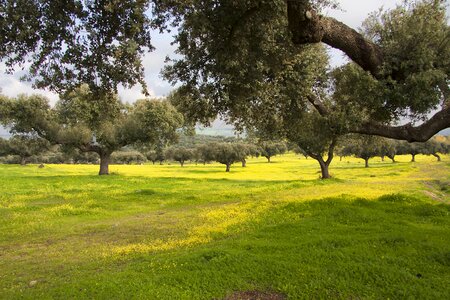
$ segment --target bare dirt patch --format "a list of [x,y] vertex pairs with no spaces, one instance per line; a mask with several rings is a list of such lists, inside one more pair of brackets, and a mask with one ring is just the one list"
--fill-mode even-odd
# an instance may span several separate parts
[[252,291],[241,291],[239,292],[235,292],[229,296],[223,299],[226,300],[283,300],[287,299],[286,295],[279,293],[272,292]]

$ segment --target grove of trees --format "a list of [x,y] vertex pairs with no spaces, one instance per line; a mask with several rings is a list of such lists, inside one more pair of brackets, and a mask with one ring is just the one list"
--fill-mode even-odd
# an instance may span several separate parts
[[100,168],[99,175],[109,175],[109,165],[112,153],[128,145],[151,144],[149,145],[165,144],[176,141],[177,137],[176,130],[182,126],[183,118],[169,102],[145,99],[136,101],[133,105],[123,105],[116,96],[112,99],[103,99],[92,93],[88,86],[84,85],[67,94],[63,95],[54,108],[51,108],[46,98],[37,95],[29,96],[22,95],[14,99],[4,99],[3,105],[7,107],[3,123],[15,134],[22,134],[23,137],[36,136],[54,145],[62,145],[67,152],[76,149],[82,152],[93,152],[99,155],[100,161]]
[[[155,162],[170,158],[183,164],[187,160],[220,161],[228,167],[234,162],[241,161],[243,165],[249,155],[262,155],[268,159],[285,151],[269,141],[283,140],[295,145],[306,155],[318,161],[324,179],[330,177],[329,168],[335,152],[359,156],[366,160],[379,153],[394,160],[395,154],[410,153],[414,161],[416,153],[436,154],[447,150],[435,143],[433,148],[412,142],[425,142],[441,130],[450,127],[450,42],[445,0],[404,1],[394,9],[378,11],[368,16],[358,31],[322,13],[327,9],[339,7],[335,0],[258,0],[252,1],[204,0],[84,1],[34,1],[4,0],[0,8],[0,61],[5,64],[7,72],[13,73],[17,68],[24,68],[25,76],[35,87],[57,92],[61,97],[55,107],[50,107],[47,99],[37,96],[0,97],[0,121],[15,136],[10,142],[1,141],[2,153],[21,155],[24,161],[44,145],[60,145],[64,152],[95,152],[100,158],[100,174],[107,174],[112,153],[127,146],[145,150],[146,156]],[[170,101],[140,100],[131,105],[123,104],[116,95],[119,86],[129,87],[139,84],[144,93],[148,93],[144,76],[143,55],[154,49],[151,40],[152,30],[166,31],[177,28],[174,38],[178,56],[166,65],[163,71],[164,78],[180,86],[168,97]],[[260,142],[258,150],[229,144],[215,144],[216,149],[164,148],[177,139],[177,129],[191,127],[198,123],[208,124],[219,115],[241,132],[253,133]],[[341,50],[351,61],[335,69],[330,67],[325,45]],[[393,146],[389,143],[380,146],[381,137],[410,142]],[[365,136],[348,139],[348,134],[361,134]],[[19,139],[26,150],[13,145]]]

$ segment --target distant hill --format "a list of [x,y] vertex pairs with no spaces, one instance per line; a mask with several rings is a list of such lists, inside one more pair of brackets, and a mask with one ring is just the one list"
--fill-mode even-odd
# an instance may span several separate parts
[[232,137],[236,136],[234,128],[232,125],[226,124],[226,122],[220,119],[218,119],[214,121],[210,127],[204,127],[198,126],[196,129],[196,133],[200,135],[217,136]]

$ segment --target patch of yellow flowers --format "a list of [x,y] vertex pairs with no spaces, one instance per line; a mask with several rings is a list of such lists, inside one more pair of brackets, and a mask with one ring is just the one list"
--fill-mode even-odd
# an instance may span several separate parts
[[206,208],[200,214],[201,224],[192,228],[184,238],[163,240],[159,239],[154,240],[150,243],[137,243],[115,247],[109,250],[106,256],[124,255],[132,253],[146,253],[172,250],[186,247],[190,247],[211,242],[215,237],[220,236],[227,235],[241,231],[249,221],[257,221],[260,215],[275,205],[271,202],[266,201],[257,203],[234,203],[224,205],[217,209]]

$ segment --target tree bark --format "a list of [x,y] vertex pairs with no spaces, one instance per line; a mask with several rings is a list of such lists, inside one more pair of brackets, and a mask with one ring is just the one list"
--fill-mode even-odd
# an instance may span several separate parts
[[246,159],[242,159],[241,163],[242,161],[242,167],[246,167]]
[[412,156],[411,162],[415,162],[415,158],[416,154],[411,154]]
[[184,161],[180,161],[181,168],[182,167],[184,167]]
[[293,43],[298,45],[323,42],[334,48],[339,49],[348,55],[351,59],[365,70],[371,73],[374,77],[379,78],[380,68],[383,63],[383,54],[379,46],[370,41],[365,39],[361,34],[344,24],[332,18],[319,15],[312,7],[309,0],[287,0],[288,18],[289,29],[292,33]]
[[369,166],[369,159],[368,158],[364,158],[365,162],[365,167],[368,168]]
[[27,162],[26,159],[26,157],[20,157],[20,164],[21,166],[25,166]]
[[330,174],[329,173],[329,163],[325,162],[323,159],[319,159],[318,161],[320,165],[321,171],[321,179],[327,179],[331,178]]
[[388,158],[392,160],[392,164],[393,163],[397,162],[395,160],[395,155],[390,156],[392,155],[388,155]]
[[350,130],[350,132],[371,135],[375,135],[398,140],[405,140],[409,142],[426,142],[437,133],[449,127],[450,127],[450,108],[445,108],[433,115],[429,120],[418,126],[414,126],[410,123],[400,126],[392,126],[370,121],[364,123],[356,128]]
[[435,157],[436,157],[438,162],[442,161],[441,160],[441,158],[437,153],[433,153],[435,154],[431,154]]
[[322,155],[318,154],[319,155],[309,152],[308,154],[309,156],[318,161],[321,168],[321,172],[322,176],[321,179],[328,179],[332,177],[329,173],[329,167],[334,157],[334,150],[336,146],[337,142],[337,138],[335,136],[331,142],[331,143],[328,149],[328,157],[326,161],[323,159]]
[[385,156],[383,154],[381,157],[381,161],[384,162],[385,160]]
[[[410,123],[399,126],[392,126],[388,124],[383,124],[372,120],[366,121],[361,124],[349,129],[348,133],[355,133],[380,136],[397,140],[404,140],[410,142],[426,142],[438,132],[447,128],[450,127],[450,106],[444,108],[428,120],[418,126],[414,126]],[[330,115],[329,109],[326,107],[316,95],[311,94],[307,96],[308,100],[322,116],[326,117]]]
[[271,161],[271,157],[270,156],[266,156],[266,157],[268,161],[269,164]]
[[230,172],[230,164],[226,164],[226,172]]
[[99,152],[100,160],[100,168],[99,175],[109,175],[109,166],[111,154],[110,152],[101,152],[100,154]]

